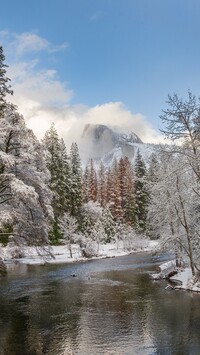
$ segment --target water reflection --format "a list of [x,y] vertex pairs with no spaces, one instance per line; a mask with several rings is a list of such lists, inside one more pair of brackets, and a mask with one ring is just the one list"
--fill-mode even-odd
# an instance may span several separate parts
[[[83,355],[106,354],[128,354],[132,355],[159,354],[200,354],[200,295],[177,291],[167,291],[164,284],[152,281],[148,272],[155,269],[157,263],[151,255],[132,255],[121,258],[97,261],[74,265],[35,267],[26,270],[22,268],[20,274],[16,272],[16,268],[6,279],[2,279],[0,294],[0,355],[17,355],[48,354],[52,355],[77,354]],[[73,279],[70,275],[75,272],[79,277]]]

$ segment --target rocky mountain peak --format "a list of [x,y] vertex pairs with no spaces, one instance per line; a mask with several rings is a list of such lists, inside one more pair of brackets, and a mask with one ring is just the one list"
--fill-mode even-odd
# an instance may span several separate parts
[[97,165],[102,161],[106,167],[110,167],[116,158],[117,161],[121,158],[128,157],[133,164],[138,150],[139,150],[146,161],[152,152],[153,146],[143,143],[142,141],[134,132],[126,130],[122,128],[115,126],[99,124],[86,124],[84,128],[82,133],[79,148],[80,146],[80,151],[81,157],[86,165],[89,159],[93,159]]
[[98,144],[98,143],[102,142],[107,145],[108,144],[110,149],[110,145],[112,145],[112,148],[116,147],[117,145],[121,146],[120,145],[128,143],[142,143],[141,139],[133,132],[131,131],[126,131],[117,127],[98,124],[86,124],[84,128],[82,136],[82,139],[89,139]]

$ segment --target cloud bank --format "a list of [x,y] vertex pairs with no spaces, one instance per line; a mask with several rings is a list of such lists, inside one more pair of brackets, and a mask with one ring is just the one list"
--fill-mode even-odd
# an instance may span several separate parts
[[[72,104],[73,96],[73,90],[69,88],[69,84],[60,79],[55,69],[38,69],[40,54],[43,51],[50,53],[66,49],[69,44],[54,45],[45,39],[34,33],[11,34],[7,31],[0,31],[0,39],[4,42],[7,53],[14,48],[17,55],[16,62],[9,63],[8,74],[12,81],[12,86],[14,90],[14,95],[11,101],[18,106],[18,111],[23,114],[28,125],[40,139],[53,122],[54,122],[58,132],[65,140],[67,147],[69,147],[73,141],[79,141],[83,128],[86,123],[114,125],[120,128],[130,130],[134,132],[145,142],[153,143],[162,141],[161,136],[151,126],[141,113],[134,114],[129,110],[125,106],[122,102],[112,102],[102,103],[92,107],[88,107],[83,104],[75,105]],[[37,59],[27,57],[27,53],[37,54]]]

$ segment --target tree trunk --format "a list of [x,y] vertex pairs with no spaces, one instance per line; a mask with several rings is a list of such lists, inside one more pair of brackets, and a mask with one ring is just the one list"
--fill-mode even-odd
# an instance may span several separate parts
[[69,250],[71,259],[73,257],[72,252],[71,244],[69,244]]
[[7,273],[7,269],[5,264],[1,258],[0,261],[0,275],[5,275]]

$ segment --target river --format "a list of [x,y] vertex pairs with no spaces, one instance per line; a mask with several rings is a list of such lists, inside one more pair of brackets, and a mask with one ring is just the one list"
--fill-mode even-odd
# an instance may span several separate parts
[[20,265],[11,267],[8,276],[0,279],[0,355],[38,355],[42,354],[59,355],[99,355],[147,355],[155,354],[200,355],[200,295],[182,291],[170,291],[164,288],[168,284],[164,281],[153,281],[150,276],[150,272],[155,272],[157,265],[167,259],[166,255],[158,257],[142,253],[115,258],[63,265],[28,266]]

